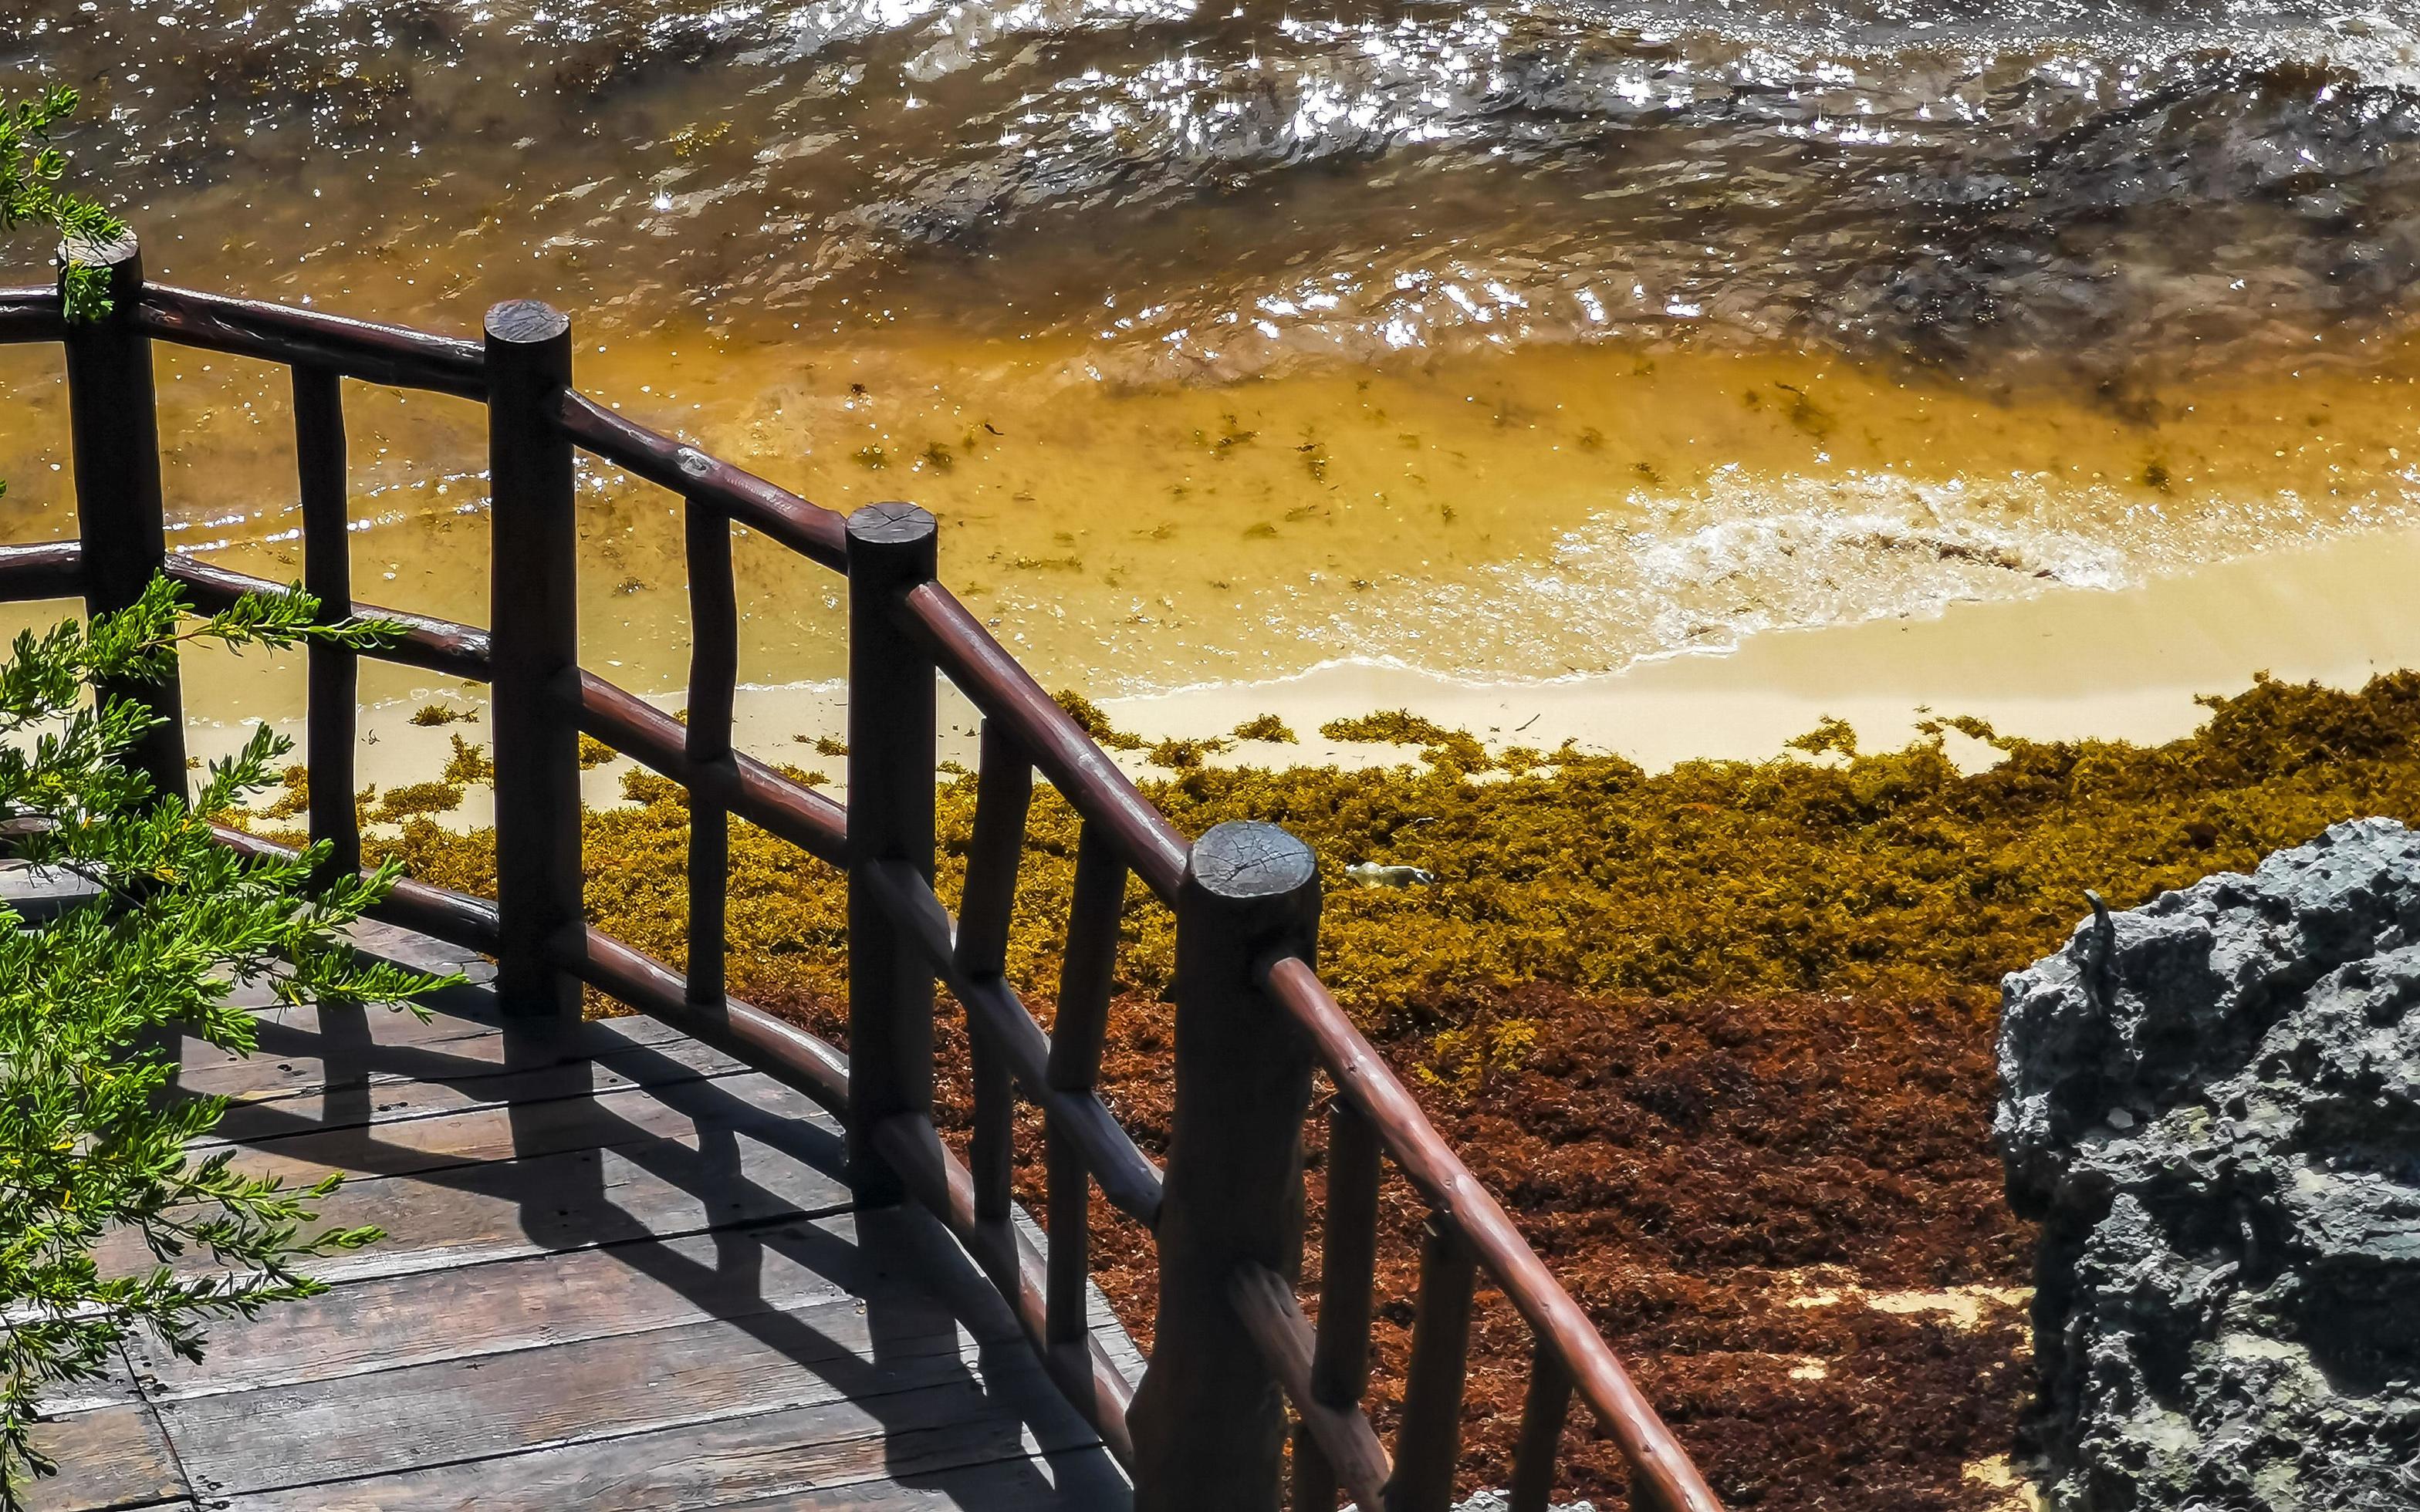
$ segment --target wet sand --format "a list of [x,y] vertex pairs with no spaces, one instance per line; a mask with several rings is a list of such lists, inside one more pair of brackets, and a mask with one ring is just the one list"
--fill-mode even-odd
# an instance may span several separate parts
[[[1697,757],[1762,761],[1784,754],[1784,743],[1829,716],[1849,720],[1869,751],[1903,745],[1927,715],[1980,717],[2003,733],[2038,739],[2114,738],[2148,745],[2188,734],[2205,717],[2197,696],[2239,692],[2257,672],[2350,688],[2378,673],[2420,663],[2420,530],[2380,532],[2163,576],[2138,588],[2111,592],[2053,588],[2021,600],[1958,603],[1936,614],[1758,636],[1730,655],[1681,655],[1606,675],[1523,682],[1466,683],[1388,664],[1346,661],[1272,682],[1215,685],[1102,704],[1115,725],[1152,738],[1219,736],[1249,717],[1274,713],[1298,733],[1296,745],[1240,741],[1212,764],[1374,766],[1417,759],[1408,748],[1327,741],[1316,733],[1327,719],[1398,707],[1477,734],[1492,748],[1578,747],[1622,754],[1653,770]],[[483,690],[405,669],[365,670],[360,779],[384,787],[435,778],[451,751],[451,737],[486,741]],[[737,710],[738,745],[765,760],[823,774],[845,795],[845,759],[817,755],[811,742],[843,733],[846,702],[836,682],[742,689]],[[972,764],[976,713],[944,689],[942,758]],[[234,748],[248,725],[195,719],[194,751],[215,756]],[[410,716],[431,701],[474,713],[476,722],[415,727]],[[587,774],[590,802],[616,803],[624,760]],[[1989,748],[1952,733],[1952,752],[1968,764],[1989,762]],[[475,789],[452,823],[486,823],[488,795]],[[282,657],[261,670],[299,685],[300,667]],[[1139,752],[1118,757],[1138,777],[1158,773]],[[299,740],[298,718],[271,721]]]
[[[1758,636],[1729,656],[1677,655],[1612,675],[1521,684],[1466,684],[1387,665],[1345,663],[1268,685],[1217,687],[1104,705],[1120,724],[1152,735],[1214,733],[1262,713],[1276,713],[1306,738],[1299,760],[1362,760],[1372,748],[1316,741],[1311,732],[1336,715],[1403,706],[1500,746],[1553,747],[1567,739],[1659,769],[1694,757],[1762,760],[1827,716],[1849,721],[1869,751],[1903,745],[1927,715],[1980,717],[2004,734],[2039,739],[2113,738],[2151,745],[2189,733],[2205,717],[2196,696],[2238,691],[2257,672],[2354,688],[2376,673],[2420,664],[2420,530],[2368,533],[2313,548],[2277,550],[2159,578],[2118,593],[2055,589],[2013,601],[1955,603],[1940,613]],[[1981,748],[1953,733],[1948,738],[1971,758]]]

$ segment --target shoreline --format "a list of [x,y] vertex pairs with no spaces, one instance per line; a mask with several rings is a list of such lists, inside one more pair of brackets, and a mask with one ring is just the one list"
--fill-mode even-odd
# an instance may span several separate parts
[[[2257,672],[2346,688],[2420,660],[2420,530],[2390,530],[2242,557],[2118,590],[2050,590],[2020,599],[1958,602],[1936,613],[1760,634],[1730,653],[1671,656],[1613,672],[1539,682],[1471,683],[1384,662],[1335,661],[1296,676],[1100,702],[1114,725],[1151,739],[1222,736],[1245,719],[1274,713],[1297,733],[1298,744],[1244,741],[1207,761],[1217,765],[1374,767],[1417,760],[1412,748],[1325,740],[1316,731],[1326,720],[1399,707],[1477,736],[1496,752],[1513,746],[1617,752],[1653,771],[1691,759],[1764,760],[1783,755],[1785,742],[1829,717],[1847,720],[1868,751],[1905,745],[1925,715],[1980,717],[2002,733],[2040,740],[2102,738],[2151,745],[2189,734],[2205,717],[2196,697],[2241,692]],[[358,779],[384,787],[436,779],[451,750],[449,735],[485,744],[485,691],[393,668],[383,700],[362,706]],[[736,744],[762,760],[826,772],[835,795],[845,792],[845,763],[797,740],[843,733],[846,701],[839,684],[742,688],[736,705]],[[973,764],[974,710],[945,687],[940,714],[940,759]],[[235,748],[249,725],[196,719],[188,726],[194,753],[209,759]],[[431,728],[410,723],[414,709],[430,701],[478,711],[476,722]],[[616,805],[624,760],[583,774],[588,802]],[[473,789],[453,824],[486,824],[491,811],[485,790]],[[1952,733],[1951,752],[1967,764],[1989,764],[1989,748]],[[1115,756],[1136,777],[1166,774],[1133,751]],[[299,718],[271,723],[299,743]],[[648,702],[675,709],[678,695],[655,695]]]
[[1846,719],[1868,751],[1904,746],[1925,715],[1980,717],[2005,734],[2041,740],[2101,738],[2152,745],[2190,734],[2206,717],[2197,697],[2241,692],[2257,673],[2352,688],[2376,674],[2420,663],[2420,530],[2393,530],[2237,558],[2118,590],[2055,589],[2017,599],[1955,602],[1939,612],[1760,634],[1729,653],[1671,655],[1613,672],[1531,683],[1470,684],[1395,665],[1341,662],[1273,683],[1214,685],[1145,698],[1101,701],[1115,723],[1151,737],[1221,733],[1260,713],[1277,713],[1304,738],[1301,747],[1247,745],[1223,759],[1283,750],[1313,764],[1386,764],[1404,749],[1321,741],[1313,732],[1323,720],[1398,706],[1479,736],[1494,750],[1515,745],[1551,748],[1569,738],[1587,749],[1622,754],[1652,771],[1692,759],[1767,760],[1826,717]]

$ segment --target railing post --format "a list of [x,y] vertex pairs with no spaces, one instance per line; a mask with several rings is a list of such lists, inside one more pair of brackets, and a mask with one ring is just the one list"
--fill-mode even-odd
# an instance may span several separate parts
[[882,502],[861,508],[846,521],[849,649],[847,795],[849,1034],[848,1162],[852,1189],[861,1205],[881,1206],[898,1203],[904,1188],[870,1144],[876,1124],[904,1113],[930,1117],[932,1099],[933,972],[909,939],[893,924],[861,869],[870,860],[912,864],[929,884],[934,874],[937,692],[933,662],[900,628],[893,614],[907,591],[935,577],[938,528],[932,516],[910,503]]
[[[151,344],[134,319],[145,284],[139,244],[131,231],[111,243],[69,243],[60,249],[63,288],[69,261],[104,270],[113,311],[100,319],[70,322],[64,345],[70,394],[71,448],[88,614],[115,611],[132,604],[163,567],[166,556],[163,501]],[[162,722],[138,740],[130,756],[160,793],[189,795],[180,684],[175,671],[156,682],[114,683],[100,689],[103,699],[125,698],[142,702]]]
[[728,517],[710,503],[693,497],[683,500],[685,543],[691,611],[691,653],[685,751],[698,778],[690,792],[690,822],[687,866],[689,914],[684,997],[690,1008],[710,1016],[724,1013],[727,1001],[726,929],[729,885],[729,804],[737,782],[731,731],[737,662],[737,615]]
[[[305,589],[319,600],[322,623],[338,623],[349,616],[353,600],[350,573],[346,441],[340,379],[332,369],[299,364],[291,371]],[[360,870],[361,847],[354,793],[358,696],[358,655],[348,647],[316,641],[309,646],[305,740],[310,832],[314,841],[328,841],[331,850],[314,882],[322,887]]]
[[568,318],[541,301],[517,300],[493,306],[486,320],[491,499],[492,727],[500,944],[496,990],[506,1012],[577,1016],[581,1007],[580,980],[555,963],[563,952],[580,950],[583,937],[577,725],[576,530],[572,444],[552,422],[552,409],[571,378]]
[[1137,1512],[1273,1512],[1279,1507],[1285,1416],[1278,1385],[1229,1303],[1229,1282],[1238,1262],[1254,1260],[1292,1284],[1299,1275],[1303,1237],[1303,1134],[1312,1067],[1310,1048],[1259,984],[1259,967],[1279,953],[1313,958],[1320,900],[1315,861],[1308,845],[1273,825],[1228,822],[1210,830],[1193,846],[1177,903],[1174,1119],[1157,1240],[1160,1287],[1154,1351],[1128,1414],[1136,1450]]

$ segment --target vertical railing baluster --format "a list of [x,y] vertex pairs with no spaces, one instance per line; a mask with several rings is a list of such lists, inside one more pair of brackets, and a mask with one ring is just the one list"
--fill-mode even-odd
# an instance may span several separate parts
[[1293,1286],[1300,1272],[1303,1224],[1302,1129],[1311,1093],[1311,1052],[1261,984],[1261,970],[1275,954],[1314,958],[1319,900],[1317,867],[1309,847],[1274,825],[1229,822],[1211,828],[1192,848],[1177,903],[1174,1119],[1158,1228],[1159,1288],[1154,1350],[1127,1416],[1135,1445],[1136,1512],[1274,1512],[1280,1503],[1286,1420],[1276,1380],[1232,1308],[1229,1286],[1239,1263],[1254,1261]]
[[[350,574],[347,450],[340,377],[332,369],[299,363],[291,371],[305,590],[318,600],[322,623],[337,623],[349,615],[353,597]],[[307,649],[308,680],[304,751],[308,780],[308,820],[312,841],[330,846],[317,880],[321,885],[357,872],[361,865],[361,838],[354,798],[358,696],[358,655],[345,646],[313,642]]]
[[[1311,1375],[1311,1394],[1321,1404],[1344,1411],[1359,1405],[1367,1389],[1382,1149],[1374,1127],[1340,1096],[1329,1104],[1325,1219],[1323,1227],[1321,1292]],[[1294,1460],[1296,1512],[1332,1512],[1339,1490],[1334,1470],[1307,1432],[1296,1432]]]
[[[1112,988],[1127,872],[1112,846],[1088,824],[1079,841],[1059,995],[1047,1075],[1052,1088],[1088,1094],[1095,1087]],[[1053,1350],[1087,1350],[1091,1183],[1081,1150],[1055,1119],[1046,1122],[1049,1246],[1047,1258],[1047,1336]]]
[[912,505],[888,501],[861,508],[847,521],[849,652],[847,846],[850,872],[847,908],[850,1043],[848,1159],[852,1188],[860,1203],[875,1208],[899,1203],[905,1188],[872,1148],[871,1132],[883,1120],[905,1113],[930,1118],[934,977],[920,954],[889,916],[861,870],[870,860],[906,861],[930,882],[934,870],[937,694],[935,666],[895,620],[902,596],[935,574],[937,526],[931,515]]
[[[166,560],[163,497],[151,342],[134,321],[145,285],[139,242],[130,231],[112,243],[69,243],[61,248],[62,269],[70,260],[102,271],[113,309],[105,317],[70,321],[64,344],[70,398],[71,451],[88,614],[115,611],[134,603]],[[132,699],[143,704],[162,721],[139,738],[130,753],[132,764],[148,776],[159,794],[189,795],[180,685],[174,670],[157,681],[110,681],[98,689],[102,700]]]
[[1528,1388],[1508,1500],[1510,1512],[1547,1512],[1555,1480],[1557,1457],[1574,1387],[1573,1379],[1550,1342],[1541,1337],[1536,1346],[1531,1378]]
[[580,980],[555,962],[583,949],[577,725],[577,541],[572,446],[551,419],[571,371],[569,321],[542,301],[516,301],[493,306],[486,320],[491,496],[491,639],[499,933],[497,995],[507,1013],[577,1015],[581,1000]]
[[[1032,788],[1032,770],[1029,759],[1001,726],[986,720],[981,731],[976,806],[954,950],[958,974],[974,980],[1002,975]],[[1014,1267],[1016,1251],[1011,1228],[1015,1106],[1013,1084],[1005,1057],[969,1020],[969,1036],[973,1107],[970,1157],[976,1224],[992,1239],[976,1257],[989,1268]],[[1020,1280],[1011,1268],[991,1277],[1005,1296],[1015,1297]]]
[[1427,1226],[1404,1405],[1386,1512],[1447,1512],[1452,1504],[1453,1475],[1460,1450],[1461,1416],[1475,1272],[1474,1256],[1446,1218],[1433,1215]]
[[690,1006],[709,1012],[721,1012],[726,998],[726,939],[730,802],[737,783],[732,743],[732,720],[737,673],[737,618],[729,519],[719,508],[693,497],[684,500],[685,549],[690,609],[691,647],[685,748],[695,777],[689,794],[690,815],[688,857],[688,958],[684,994]]

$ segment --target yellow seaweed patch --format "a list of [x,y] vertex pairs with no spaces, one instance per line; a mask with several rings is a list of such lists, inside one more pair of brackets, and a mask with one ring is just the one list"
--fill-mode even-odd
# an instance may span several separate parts
[[495,768],[485,746],[469,742],[458,734],[450,735],[452,753],[442,774],[443,782],[458,786],[481,785],[493,782],[495,776]]
[[[2309,839],[2333,822],[2373,813],[2420,824],[2420,672],[2397,672],[2355,693],[2263,680],[2237,698],[2211,700],[2211,718],[2195,735],[2160,747],[1999,739],[2001,764],[1968,774],[1948,760],[1937,731],[1899,751],[1857,756],[1843,728],[1827,761],[1694,762],[1653,776],[1619,758],[1559,750],[1500,781],[1474,782],[1446,764],[1347,772],[1329,767],[1187,769],[1144,789],[1188,835],[1233,818],[1280,822],[1317,849],[1327,884],[1322,972],[1366,1025],[1385,1032],[1456,1027],[1477,990],[1533,980],[1616,995],[1868,992],[1948,1000],[1980,1016],[1994,1008],[1999,977],[2057,946],[2084,913],[2086,887],[2121,907]],[[845,990],[845,899],[840,874],[756,829],[735,825],[731,857],[730,965],[735,990],[771,1001],[833,1003]],[[639,807],[588,813],[584,832],[590,917],[606,931],[671,962],[683,958],[687,803],[670,781],[635,773],[626,787]],[[1036,792],[1007,965],[1020,989],[1051,991],[1071,887],[1078,822],[1058,794]],[[453,833],[421,819],[369,850],[401,857],[424,879],[484,893],[494,886],[490,832]],[[1164,991],[1172,962],[1172,921],[1134,884],[1123,933],[1121,986]],[[971,829],[975,781],[959,776],[939,791],[939,891],[955,897]],[[1437,1075],[1456,1081],[1513,1048],[1488,1035],[1439,1043]],[[1419,866],[1435,884],[1405,890],[1346,887],[1342,869],[1365,861]]]
[[1144,749],[1148,743],[1140,736],[1116,729],[1099,706],[1080,693],[1071,689],[1063,689],[1052,695],[1055,702],[1095,741],[1107,748],[1120,750]]
[[1342,742],[1394,744],[1423,747],[1423,759],[1433,764],[1461,772],[1477,772],[1492,764],[1481,743],[1466,732],[1452,730],[1407,710],[1396,709],[1372,713],[1358,717],[1333,719],[1322,725],[1319,732],[1325,738]]

